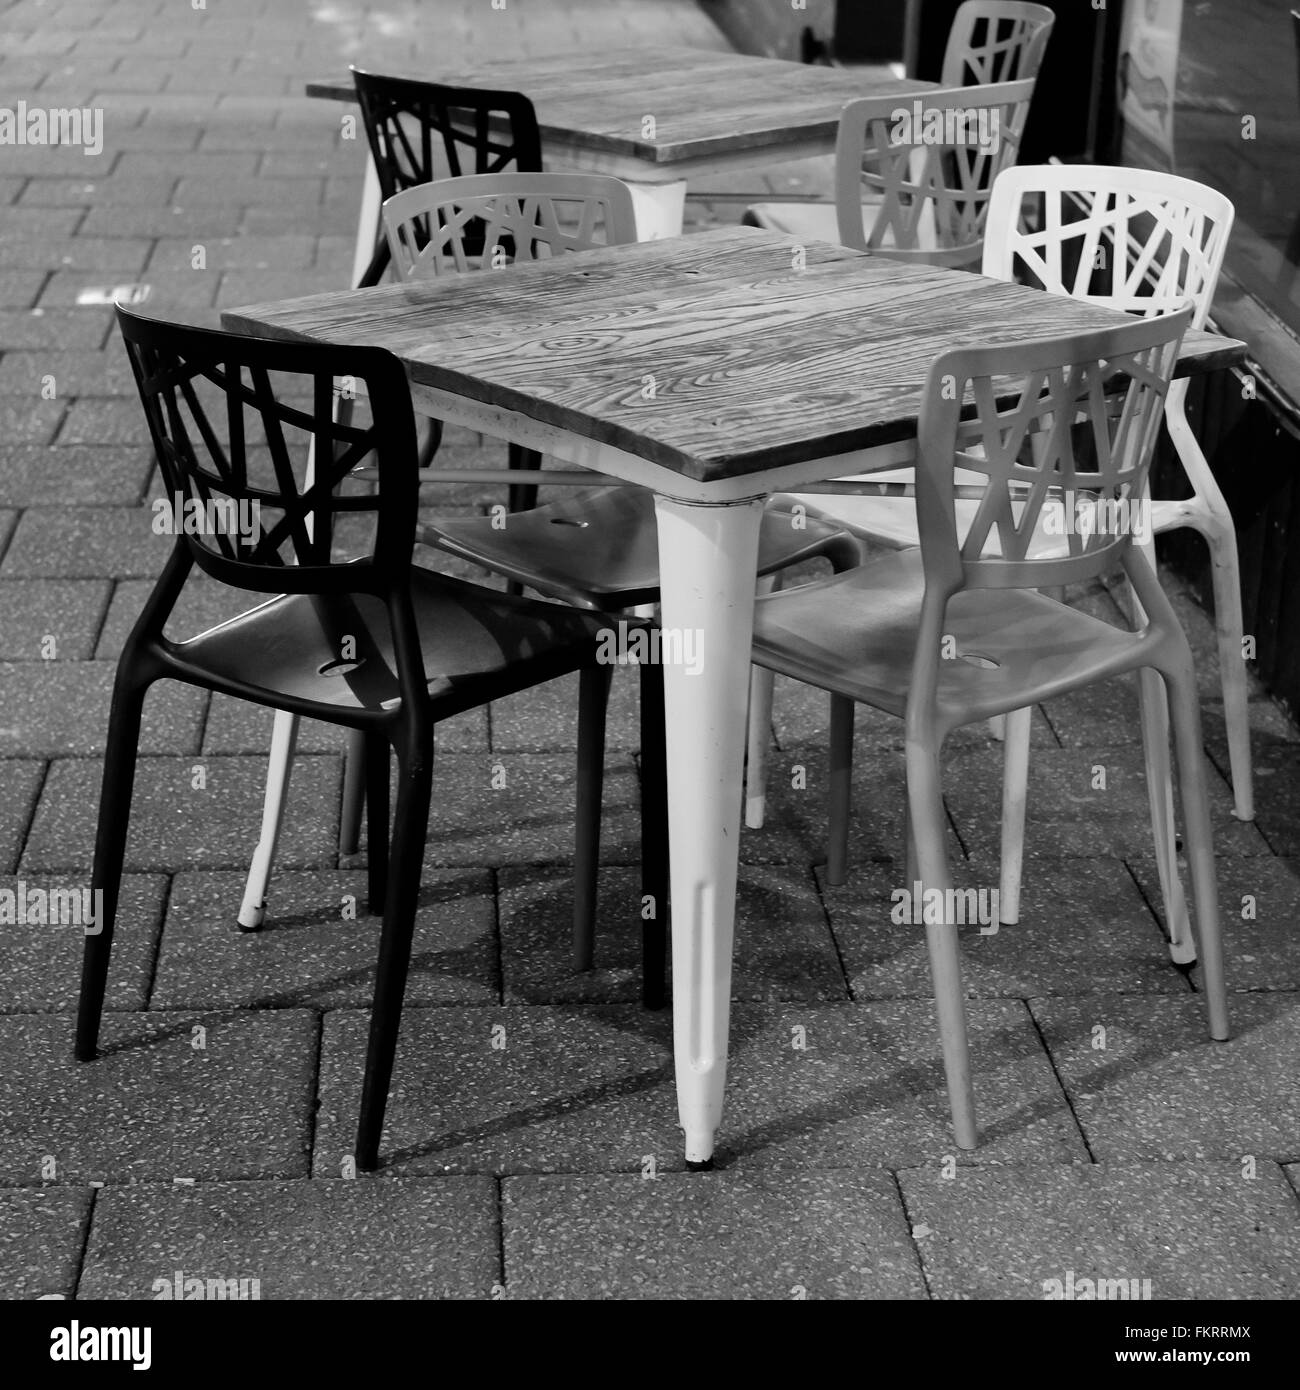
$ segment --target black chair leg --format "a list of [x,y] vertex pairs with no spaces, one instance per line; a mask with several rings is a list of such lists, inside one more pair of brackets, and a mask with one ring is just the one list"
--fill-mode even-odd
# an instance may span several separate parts
[[583,668],[580,678],[576,796],[576,834],[574,872],[574,916],[573,949],[574,968],[579,971],[591,970],[593,964],[598,892],[598,874],[607,706],[613,671],[611,664]]
[[643,1005],[648,1009],[661,1009],[665,1004],[670,901],[667,775],[666,761],[663,668],[657,664],[643,664],[640,669],[641,821],[642,843],[642,905]]
[[92,877],[92,889],[99,891],[97,933],[86,935],[74,1054],[79,1061],[90,1061],[96,1056],[124,860],[144,700],[150,682],[142,682],[133,674],[124,678],[123,668],[129,669],[132,660],[124,654],[114,689],[106,744]]
[[388,879],[390,799],[390,750],[386,736],[378,733],[367,733],[364,738],[367,826],[368,896],[370,913],[377,914],[385,911]]
[[[537,505],[538,483],[516,483],[510,485],[508,492],[508,509],[511,513],[530,510]],[[508,449],[508,465],[511,469],[526,470],[540,470],[543,456],[538,452],[511,442]]]
[[356,1166],[370,1172],[378,1166],[378,1154],[394,1063],[417,910],[429,814],[433,758],[432,733],[411,731],[398,743],[399,775],[391,860],[356,1144]]

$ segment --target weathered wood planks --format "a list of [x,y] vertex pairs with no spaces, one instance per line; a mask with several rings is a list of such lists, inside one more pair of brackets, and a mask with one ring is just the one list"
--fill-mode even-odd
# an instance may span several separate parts
[[[935,84],[894,79],[885,68],[858,72],[701,50],[640,48],[562,55],[396,75],[455,85],[480,86],[521,91],[533,101],[544,141],[631,157],[656,166],[772,147],[778,159],[781,146],[815,140],[833,149],[840,110],[847,101],[867,95],[917,95]],[[356,100],[351,75],[308,83],[306,95],[345,101]],[[654,136],[646,135],[646,118],[654,119]]]
[[[752,228],[730,228],[465,276],[327,294],[231,310],[223,316],[228,326],[263,336],[377,344],[401,357],[413,381],[503,408],[651,460],[698,481],[715,481],[892,442],[914,433],[924,379],[934,356],[952,347],[1057,335],[1112,325],[1125,317],[1117,311],[966,273],[904,264]],[[1186,338],[1179,373],[1206,371],[1242,360],[1244,344],[1199,331]]]

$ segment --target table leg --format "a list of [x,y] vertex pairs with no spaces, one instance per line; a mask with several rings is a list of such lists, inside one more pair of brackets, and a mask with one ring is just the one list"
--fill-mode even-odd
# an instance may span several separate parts
[[626,181],[631,192],[636,215],[638,240],[643,241],[671,238],[682,235],[687,182],[683,181],[655,184]]
[[[761,498],[725,505],[701,505],[658,496],[656,506],[660,555],[673,557],[662,569],[661,590],[670,835],[675,1073],[686,1157],[691,1166],[711,1166],[715,1132],[721,1120],[726,1068],[743,763],[759,531],[763,508]],[[676,651],[698,657],[695,666],[674,659]]]
[[379,229],[381,200],[381,190],[373,158],[367,151],[366,164],[350,284],[355,287],[359,284],[369,265],[374,252]]

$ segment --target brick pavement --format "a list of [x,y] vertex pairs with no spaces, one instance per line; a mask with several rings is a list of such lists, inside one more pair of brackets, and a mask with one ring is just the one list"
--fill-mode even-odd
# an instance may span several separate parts
[[[821,878],[826,712],[821,696],[779,685],[770,825],[743,840],[732,1076],[717,1173],[682,1173],[667,1020],[637,1007],[635,693],[620,679],[612,709],[598,969],[579,978],[567,969],[573,685],[471,714],[445,729],[424,891],[381,1178],[347,1178],[377,923],[341,917],[362,863],[336,859],[341,740],[321,726],[305,728],[267,930],[253,938],[232,930],[243,872],[256,832],[270,716],[173,688],[151,696],[102,1060],[88,1067],[69,1061],[80,942],[75,929],[0,927],[0,1289],[8,1296],[152,1297],[153,1281],[174,1271],[258,1279],[261,1297],[508,1296],[1035,1297],[1066,1270],[1152,1278],[1156,1297],[1297,1295],[1297,1069],[1300,975],[1300,740],[1271,703],[1254,703],[1260,813],[1253,827],[1231,820],[1209,619],[1177,594],[1201,661],[1236,1038],[1208,1045],[1196,985],[1169,966],[1149,852],[1131,688],[1121,685],[1054,703],[1036,715],[1026,908],[1019,927],[965,941],[983,1148],[954,1167],[923,950],[912,930],[884,925],[900,834],[901,731],[882,716],[860,715],[853,877],[839,890]],[[221,306],[341,285],[348,271],[360,183],[360,147],[342,138],[339,108],[302,98],[303,81],[352,60],[402,67],[487,50],[502,56],[642,41],[724,46],[692,0],[447,0],[437,5],[211,0],[202,12],[173,0],[24,0],[0,9],[3,91],[32,105],[102,107],[103,151],[0,146],[0,887],[86,880],[113,658],[161,560],[146,508],[156,484],[108,308],[79,300],[142,282],[159,308],[201,320]],[[952,844],[967,882],[992,876],[999,754],[982,731],[967,731],[948,755]],[[230,611],[228,597],[200,586],[175,621],[190,632]],[[469,464],[500,451],[460,434],[447,452]],[[462,487],[441,501],[481,508],[492,491]],[[696,226],[740,209],[693,203]],[[1081,598],[1114,613],[1101,590]]]

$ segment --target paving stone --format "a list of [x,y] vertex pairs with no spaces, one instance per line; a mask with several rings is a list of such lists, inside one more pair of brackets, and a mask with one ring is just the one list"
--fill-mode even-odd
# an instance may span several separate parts
[[0,1191],[0,1297],[13,1300],[32,1300],[51,1296],[72,1299],[93,1196],[92,1189],[34,1189]]
[[[6,948],[0,956],[0,992],[3,1012],[75,1011],[78,1002],[85,934],[76,924],[7,923],[2,926]],[[164,877],[131,874],[123,879],[106,1001],[109,1009],[132,1010],[145,1008],[161,924],[167,885]],[[13,902],[31,902],[30,892],[37,889],[81,893],[90,891],[91,878],[87,871],[77,876],[0,877],[0,892],[14,895]]]
[[[1015,924],[1000,924],[992,906],[999,882],[996,865],[955,863],[954,884],[989,896],[960,903],[970,925],[960,927],[964,989],[971,996],[1077,995],[1097,992],[1186,994],[1187,979],[1171,964],[1165,941],[1142,895],[1121,860],[1109,859],[1028,862],[1023,880],[1020,920]],[[897,900],[892,895],[899,890],[911,892],[903,864],[861,865],[841,888],[827,887],[823,869],[817,877],[855,998],[933,997],[924,927],[913,920],[913,899]]]
[[162,237],[223,236],[232,235],[240,228],[239,208],[209,203],[184,205],[170,202],[162,205],[90,207],[80,228],[81,234],[98,237],[114,237],[138,239]]
[[[125,867],[134,871],[174,872],[186,868],[247,870],[258,836],[266,768],[265,759],[204,756],[200,762],[194,758],[142,758],[137,769]],[[57,871],[86,867],[91,862],[102,772],[99,759],[59,759],[52,764],[29,835],[22,865],[24,872]],[[337,849],[340,763],[335,757],[303,756],[296,761],[277,858],[279,868],[332,866]],[[205,768],[206,788],[192,789],[196,765]]]
[[0,394],[39,400],[46,387],[45,377],[53,377],[53,388],[60,400],[75,396],[135,396],[136,390],[129,365],[121,348],[115,344],[106,352],[53,353],[43,350],[4,353],[0,366]]
[[499,1279],[497,1194],[491,1178],[468,1176],[405,1183],[337,1182],[215,1182],[176,1187],[150,1186],[105,1190],[100,1196],[78,1292],[79,1298],[140,1300],[162,1297],[159,1279],[173,1286],[177,1269],[186,1277],[256,1280],[260,1299],[486,1299]]
[[[383,1171],[405,1175],[455,1172],[640,1171],[648,1154],[662,1170],[683,1168],[672,1080],[670,1021],[666,1014],[625,1007],[406,1008],[380,1155]],[[317,1177],[338,1177],[345,1157],[353,1152],[369,1016],[364,1011],[336,1010],[325,1015],[314,1165]]]
[[68,1015],[15,1015],[0,1017],[0,1035],[8,1061],[0,1081],[0,1184],[27,1186],[42,1180],[42,1162],[54,1158],[59,1182],[124,1181],[171,1182],[176,1176],[203,1179],[289,1178],[306,1174],[318,1025],[309,1011],[274,1010],[259,1013],[107,1014],[102,1030],[100,1056],[84,1064],[72,1059],[73,1018]]
[[5,578],[44,577],[59,578],[152,577],[161,570],[175,538],[152,533],[153,514],[145,507],[69,507],[62,508],[30,508],[24,513],[0,566],[0,574]]
[[[100,169],[89,175],[82,174],[72,175],[70,168],[60,171],[66,176],[32,178],[19,199],[19,206],[67,206],[159,204],[168,201],[177,183],[177,175],[165,169],[150,175],[139,175],[128,178],[96,177]],[[113,104],[124,106],[124,101]]]
[[[0,310],[0,340],[6,351],[23,349],[94,350],[104,346],[111,328],[111,316],[101,309],[98,313],[89,305],[74,310],[14,309]],[[12,210],[6,210],[5,217],[10,216]]]
[[17,445],[7,450],[5,468],[0,474],[0,502],[17,506],[56,506],[61,509],[87,504],[111,504],[134,507],[142,497],[144,484],[153,464],[148,446],[82,447],[53,448],[42,445]]
[[636,1174],[577,1174],[513,1177],[503,1182],[503,1224],[507,1297],[533,1299],[792,1299],[924,1299],[926,1292],[892,1178],[876,1173],[787,1174],[718,1172],[703,1174],[662,1173],[650,1181]]
[[[1285,743],[1266,744],[1262,749],[1257,743],[1253,749],[1252,758],[1255,777],[1255,793],[1256,825],[1274,853],[1293,857],[1300,856],[1300,747]],[[1221,847],[1216,836],[1216,850]],[[1227,766],[1225,757],[1222,766]]]
[[58,436],[58,443],[62,445],[148,445],[149,439],[147,423],[137,399],[124,396],[119,399],[75,399],[69,405]]
[[[369,913],[364,872],[275,873],[271,881],[266,925],[256,933],[241,932],[234,926],[245,883],[244,873],[181,873],[173,883],[151,1002],[152,1008],[223,1007],[370,1007],[382,919]],[[426,877],[422,883],[406,997],[408,1004],[494,1004],[499,997],[494,893],[488,872],[469,870]]]
[[[281,237],[212,237],[203,243],[207,273],[215,275],[224,271],[262,271],[274,268],[300,270],[312,265],[314,258],[314,239],[310,234]],[[155,246],[149,261],[149,272],[156,269],[173,272],[192,269],[194,240],[187,237],[161,239]]]
[[[1238,859],[1224,857],[1217,860],[1218,896],[1228,986],[1235,991],[1300,990],[1300,938],[1295,930],[1300,917],[1300,864],[1297,860],[1257,857]],[[1132,860],[1131,867],[1163,925],[1165,920],[1154,859]],[[1192,975],[1198,989],[1203,989],[1203,973],[1198,965]]]
[[47,444],[53,441],[70,408],[63,400],[43,400],[26,397],[0,397],[0,437],[21,444]]
[[[494,751],[543,751],[576,749],[579,677],[575,674],[494,702],[491,707],[491,740]],[[617,670],[612,681],[606,720],[606,752],[636,750],[640,743],[639,684],[635,672]]]
[[[34,307],[47,278],[45,270],[0,270],[0,306],[11,309],[27,309]],[[7,210],[6,222],[10,215]]]
[[[1151,844],[1150,817],[1142,759],[1130,749],[1120,746],[1087,750],[1037,749],[1030,760],[1025,845],[1033,852],[1064,857],[1122,856]],[[1002,751],[963,748],[945,762],[943,781],[945,800],[966,852],[973,858],[995,859],[999,854]],[[1255,826],[1237,821],[1232,814],[1231,794],[1226,782],[1209,767],[1212,836],[1217,854],[1252,855],[1270,852],[1268,842]],[[1096,769],[1104,769],[1105,787],[1094,790],[1093,783],[1102,775]]]
[[0,584],[0,655],[11,660],[39,660],[50,647],[47,638],[54,637],[54,655],[59,660],[88,660],[93,651],[101,622],[108,607],[108,593],[113,586],[106,580],[2,580]]
[[[107,734],[115,666],[112,662],[52,661],[0,662],[0,704],[6,708],[7,732],[0,732],[0,756],[30,753],[51,757],[102,753]],[[172,681],[158,683],[146,699],[139,748],[144,753],[198,753],[207,693]]]
[[110,270],[131,274],[138,272],[143,268],[148,254],[147,248],[119,239],[96,239],[88,237],[74,237],[63,240],[42,240],[0,239],[0,267],[7,268]]
[[[1112,1164],[958,1168],[952,1179],[935,1168],[898,1174],[931,1294],[936,1298],[1021,1299],[1084,1296],[1083,1279],[1092,1280],[1097,1298],[1135,1296],[1160,1300],[1294,1299],[1300,1286],[1300,1209],[1276,1165],[1261,1162],[1254,1181],[1244,1178],[1241,1163],[1198,1165],[1164,1163],[1133,1166]],[[1113,1283],[1102,1293],[1099,1280],[1125,1280],[1122,1293]],[[990,1248],[989,1232],[997,1231],[997,1247]]]
[[955,1148],[933,1005],[930,1001],[891,1000],[849,1005],[815,1004],[772,1006],[741,1004],[733,1007],[726,1105],[717,1141],[719,1166],[820,1169],[937,1164],[947,1155],[983,1163],[1042,1161],[1056,1163],[1087,1162],[1087,1153],[1027,1008],[1016,1001],[969,1001],[967,1009],[980,1147],[970,1156]]
[[[465,864],[499,866],[572,860],[574,849],[574,810],[575,756],[560,754],[449,753],[435,758],[432,803],[425,863],[430,867]],[[606,753],[600,861],[610,863],[640,862],[640,791],[632,762],[616,753]],[[493,788],[494,777],[505,785]]]
[[[1033,1000],[1030,1005],[1094,1157],[1098,1162],[1144,1160],[1238,1160],[1246,1153],[1260,1158],[1293,1159],[1300,1153],[1300,1075],[1293,1064],[1300,1030],[1300,1006],[1294,993],[1229,995],[1230,1042],[1210,1041],[1203,999],[1108,997],[1079,1000]],[[1095,1047],[1096,1025],[1104,1027],[1105,1050]]]
[[[563,871],[506,868],[500,871],[500,929],[506,1002],[546,1003],[636,1001],[641,995],[641,883],[639,869],[605,869],[600,877],[594,970],[576,973],[572,957],[573,881]],[[815,888],[805,869],[782,866],[747,869],[739,884],[732,997],[759,1000],[844,999],[844,978]]]

